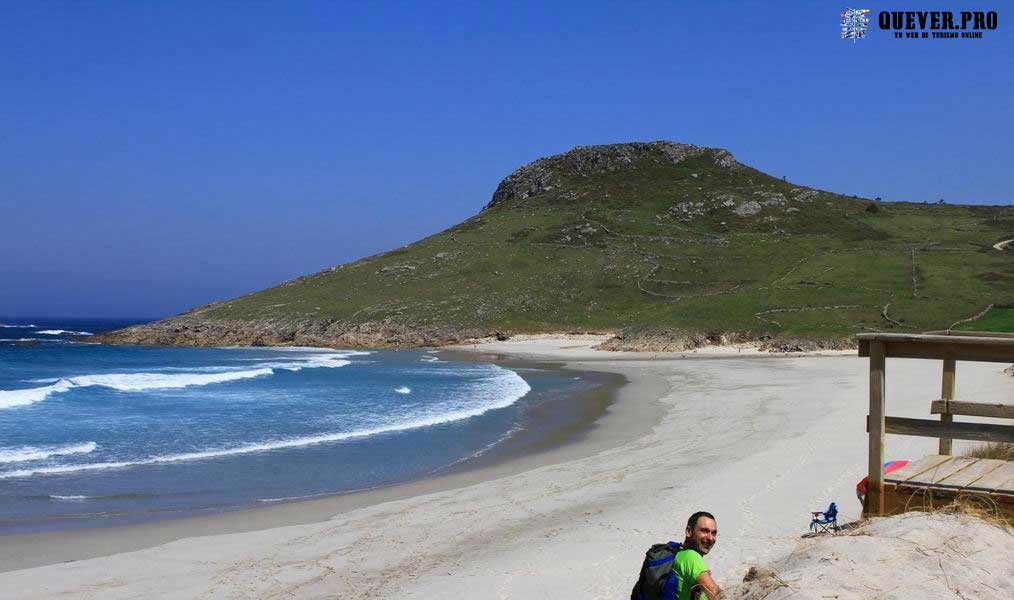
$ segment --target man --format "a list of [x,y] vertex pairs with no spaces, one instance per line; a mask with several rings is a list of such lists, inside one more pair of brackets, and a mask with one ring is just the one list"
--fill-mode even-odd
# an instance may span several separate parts
[[718,531],[714,516],[707,512],[701,511],[692,514],[687,523],[683,547],[688,549],[677,552],[672,568],[679,575],[680,585],[678,600],[706,599],[715,600],[720,592],[720,588],[710,574],[710,570],[704,561],[703,556],[708,554],[716,541]]

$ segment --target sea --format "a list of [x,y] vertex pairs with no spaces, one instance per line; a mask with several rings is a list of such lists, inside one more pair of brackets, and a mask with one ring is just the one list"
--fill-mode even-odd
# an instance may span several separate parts
[[196,348],[100,345],[89,340],[96,333],[138,323],[134,320],[0,318],[0,535],[124,524],[245,508],[392,485],[460,469],[514,445],[534,429],[564,426],[571,411],[561,404],[602,384],[572,372],[534,366],[507,366],[434,349],[390,350],[260,347]]

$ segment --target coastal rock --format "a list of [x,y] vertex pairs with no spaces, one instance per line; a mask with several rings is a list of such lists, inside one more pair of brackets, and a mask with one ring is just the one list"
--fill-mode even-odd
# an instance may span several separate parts
[[611,338],[596,347],[598,349],[612,351],[665,352],[683,352],[711,345],[727,345],[745,341],[745,337],[738,333],[729,332],[723,333],[709,333],[695,332],[672,328],[652,326],[635,326],[622,329]]
[[777,338],[773,339],[761,340],[759,350],[775,353],[785,353],[808,352],[823,350],[855,350],[858,346],[853,338],[807,340],[796,338]]
[[353,348],[358,347],[375,348],[439,346],[464,342],[464,340],[491,337],[489,332],[475,328],[426,326],[406,321],[386,320],[360,323],[307,319],[268,319],[255,321],[235,320],[205,320],[184,316],[95,335],[92,339],[100,343],[191,346],[203,347],[236,345],[245,346],[307,346]]
[[759,350],[771,352],[806,352],[824,350],[849,350],[858,347],[853,338],[805,340],[796,338],[788,339],[763,336],[759,339],[754,334],[738,332],[705,333],[688,331],[679,329],[650,326],[637,326],[623,329],[597,347],[597,349],[613,351],[660,352],[679,352],[690,351],[707,346],[726,346],[738,344],[754,344],[760,341]]
[[1006,368],[1003,372],[1008,375],[1014,377],[1014,365],[1009,366],[1011,367]]

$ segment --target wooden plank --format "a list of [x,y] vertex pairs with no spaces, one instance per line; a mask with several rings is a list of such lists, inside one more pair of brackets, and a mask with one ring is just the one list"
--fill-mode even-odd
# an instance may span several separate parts
[[[887,356],[893,358],[945,359],[1008,363],[1014,362],[1014,350],[1006,348],[968,346],[964,347],[953,346],[945,343],[897,342],[892,342],[888,347]],[[869,342],[859,341],[858,357],[869,357]]]
[[1006,332],[965,331],[949,330],[944,330],[940,331],[934,331],[924,332],[925,335],[963,336],[968,337],[1008,338],[1014,338],[1014,333]]
[[1007,461],[984,459],[977,459],[973,464],[936,482],[936,485],[958,489],[965,488],[970,486],[990,473],[1006,465]]
[[868,475],[869,473],[865,506],[865,514],[879,516],[884,514],[883,476],[885,424],[885,388],[886,374],[885,343],[878,341],[871,341],[870,346],[869,402],[870,406],[868,424],[869,430]]
[[923,486],[936,484],[941,481],[975,464],[979,459],[960,457],[952,457],[949,461],[942,463],[935,468],[928,470],[916,477],[910,478],[903,485],[916,485]]
[[953,415],[1014,419],[1014,405],[1009,404],[991,403],[982,403],[962,401],[952,401],[936,400],[931,403],[931,414],[943,414],[947,412]]
[[943,423],[935,421],[897,417],[885,417],[885,433],[923,437],[947,437],[953,439],[992,442],[1001,442],[1014,443],[1014,426],[979,423]]
[[990,345],[976,346],[971,345],[963,346],[957,346],[952,343],[905,341],[887,343],[887,358],[915,358],[965,360],[987,362],[996,362],[1009,363],[1014,362],[1014,343],[1008,347],[998,347]]
[[859,356],[869,356],[870,343],[877,340],[886,344],[888,357],[907,358],[928,358],[998,362],[1014,362],[1014,337],[984,337],[937,335],[899,334],[858,334],[857,338],[859,347]]
[[[943,364],[941,398],[946,402],[954,399],[956,362],[952,359],[944,359]],[[948,455],[952,454],[952,438],[939,438],[938,451],[940,455]],[[940,419],[941,423],[949,424],[953,422],[953,414],[949,411],[941,414]]]
[[929,455],[911,463],[889,474],[885,474],[885,481],[900,483],[938,466],[942,463],[951,460],[952,457],[941,455]]
[[1010,494],[1014,494],[1014,462],[1004,461],[1000,461],[1005,463],[999,468],[991,472],[972,484],[973,487],[980,490],[995,491],[1001,491]]
[[1014,338],[999,336],[967,336],[912,334],[884,333],[868,333],[866,334],[857,334],[856,339],[862,341],[879,341],[889,345],[894,343],[903,342],[944,343],[962,346],[986,345],[987,346],[1004,347],[1014,350]]

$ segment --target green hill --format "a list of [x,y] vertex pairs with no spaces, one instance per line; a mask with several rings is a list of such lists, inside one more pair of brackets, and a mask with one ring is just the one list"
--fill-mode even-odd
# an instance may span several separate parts
[[440,344],[497,332],[619,331],[624,328],[626,338],[683,332],[740,338],[844,339],[860,331],[920,331],[943,328],[981,312],[987,305],[1014,303],[1014,247],[993,245],[1014,237],[1014,207],[876,202],[799,186],[738,163],[726,150],[663,142],[583,147],[533,162],[505,178],[481,213],[447,230],[401,248],[298,278],[259,292],[198,308],[177,317],[105,335],[106,342],[188,344],[313,344],[365,346]]

